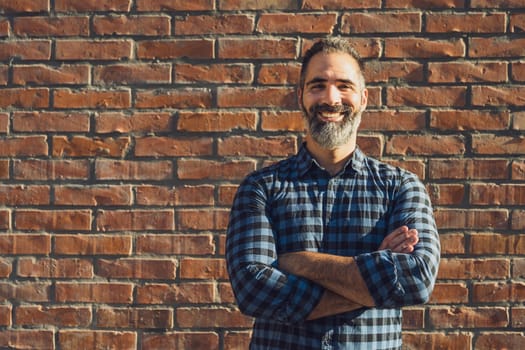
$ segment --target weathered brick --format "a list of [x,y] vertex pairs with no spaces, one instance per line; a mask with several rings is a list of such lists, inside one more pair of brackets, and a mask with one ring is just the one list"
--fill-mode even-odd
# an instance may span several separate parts
[[130,283],[102,282],[97,282],[82,283],[76,282],[57,282],[55,286],[55,296],[57,301],[61,303],[80,302],[118,304],[128,304],[132,302],[133,296],[133,285]]
[[473,347],[477,350],[502,349],[519,349],[525,346],[525,339],[521,332],[482,332],[476,340]]
[[485,282],[483,283],[474,283],[472,290],[473,303],[483,303],[506,302],[518,302],[525,297],[525,284],[521,283]]
[[78,16],[50,17],[38,16],[36,17],[16,17],[13,21],[13,32],[19,36],[38,37],[45,37],[52,36],[57,37],[80,36],[89,36],[89,16]]
[[447,40],[435,40],[424,38],[387,38],[385,41],[385,56],[389,58],[455,58],[464,57],[466,53],[466,46],[463,40],[455,38]]
[[215,253],[215,246],[213,240],[213,236],[204,234],[192,235],[187,234],[167,235],[153,234],[151,235],[141,235],[136,238],[136,250],[137,254],[151,254],[174,255],[207,255]]
[[249,83],[253,81],[253,65],[249,64],[214,64],[210,65],[182,64],[175,64],[175,81],[185,83],[219,83],[223,84],[234,83]]
[[386,152],[390,154],[403,155],[434,155],[438,154],[443,155],[447,154],[454,155],[462,154],[466,151],[465,140],[460,136],[437,136],[433,135],[429,136],[421,135],[411,135],[407,136],[401,135],[395,135],[386,143]]
[[61,12],[81,12],[104,11],[129,11],[131,7],[131,0],[84,0],[80,2],[75,0],[55,0],[55,10]]
[[291,59],[296,58],[297,53],[298,41],[295,39],[219,39],[218,46],[218,57],[222,59],[266,59],[271,58],[275,59],[279,58],[284,59]]
[[135,107],[139,108],[210,108],[212,101],[212,97],[210,91],[207,89],[179,89],[177,90],[145,90],[137,91],[136,94]]
[[172,117],[170,113],[166,112],[134,112],[130,114],[119,112],[101,112],[94,116],[96,133],[111,133],[115,132],[119,133],[160,132],[170,131],[172,128]]
[[441,253],[444,257],[449,254],[465,254],[466,248],[465,235],[461,233],[450,233],[446,234],[440,234],[441,249]]
[[435,211],[435,217],[439,227],[443,229],[464,229],[468,228],[473,229],[485,229],[489,228],[502,229],[509,229],[509,212],[504,209],[483,210],[471,209],[439,209]]
[[484,259],[448,258],[446,259],[442,259],[438,276],[439,279],[448,279],[461,280],[466,279],[468,280],[477,279],[481,280],[486,279],[491,279],[508,278],[510,275],[510,262],[505,259]]
[[13,269],[12,262],[6,258],[4,257],[5,258],[0,258],[0,277],[5,278],[9,277]]
[[17,324],[27,326],[39,326],[52,325],[58,327],[88,327],[92,320],[92,315],[91,308],[83,306],[54,306],[30,305],[21,305],[15,308],[15,315]]
[[250,34],[253,32],[255,19],[253,15],[239,14],[227,14],[223,15],[190,15],[179,19],[175,18],[175,35],[181,35],[226,34]]
[[525,92],[525,88],[521,86],[500,87],[490,86],[474,86],[472,89],[472,104],[476,106],[524,106],[525,102],[520,98]]
[[300,68],[299,64],[285,64],[278,63],[274,64],[263,64],[260,68],[259,72],[257,76],[257,83],[264,85],[294,85],[299,82]]
[[12,107],[27,108],[45,108],[49,107],[49,90],[46,88],[6,88],[0,90],[0,108]]
[[180,261],[180,277],[183,279],[227,279],[228,277],[225,261],[224,259],[215,259],[205,258],[207,259],[199,258],[201,259],[193,258],[185,258]]
[[454,333],[440,333],[434,332],[430,333],[422,332],[403,332],[402,338],[403,340],[403,348],[407,350],[430,349],[434,348],[435,349],[471,349],[472,339],[473,338],[471,334],[464,333],[460,334]]
[[212,230],[222,230],[226,229],[229,215],[229,211],[219,209],[213,210],[187,209],[177,211],[176,215],[178,228],[182,230],[197,230],[201,231]]
[[176,349],[194,349],[219,350],[219,334],[212,332],[188,332],[174,331],[172,332],[163,332],[162,334],[156,333],[144,333],[141,343],[143,349],[161,349],[165,348]]
[[115,157],[123,157],[126,152],[128,151],[131,141],[129,137],[110,138],[92,138],[81,136],[74,136],[71,138],[64,136],[55,136],[53,139],[53,145],[52,154],[56,157],[92,157],[96,156]]
[[245,332],[229,331],[225,333],[224,338],[225,349],[245,349],[249,348],[251,336],[250,332]]
[[121,85],[144,84],[154,84],[171,83],[171,65],[167,64],[114,64],[95,67],[94,71],[93,82],[97,84],[106,84],[110,85],[114,84]]
[[129,235],[104,235],[100,234],[92,235],[88,234],[74,235],[62,234],[54,237],[54,246],[53,251],[59,255],[102,255],[106,256],[111,255],[130,255],[132,250],[132,237]]
[[177,130],[187,132],[223,132],[232,131],[236,129],[247,130],[256,130],[257,116],[255,112],[226,112],[213,112],[207,111],[195,112],[181,111],[178,116],[177,125]]
[[84,347],[93,349],[102,348],[127,349],[135,349],[137,345],[137,333],[130,331],[108,331],[78,330],[73,330],[66,329],[58,331],[58,345],[60,348],[71,349]]
[[44,160],[31,159],[27,160],[18,160],[13,163],[13,175],[14,179],[23,180],[84,180],[89,177],[90,165],[87,160]]
[[216,298],[215,285],[210,282],[179,282],[171,284],[166,284],[152,283],[137,286],[136,302],[143,304],[173,304],[177,303],[182,304],[186,303],[197,304],[203,304],[217,302]]
[[470,203],[476,205],[502,205],[506,206],[521,205],[525,204],[525,185],[521,185],[517,184],[513,185],[505,184],[486,184],[472,183],[470,191]]
[[465,283],[437,283],[432,293],[430,303],[437,304],[454,304],[467,303],[469,296],[469,290]]
[[407,61],[400,62],[378,61],[374,60],[364,62],[364,68],[363,73],[367,82],[387,82],[391,81],[404,82],[422,82],[424,78],[423,71],[423,65],[419,63]]
[[291,0],[256,0],[258,1],[250,0],[221,0],[219,6],[220,10],[293,10],[298,8],[298,2]]
[[262,33],[292,33],[299,32],[303,33],[330,34],[333,32],[337,23],[337,15],[334,13],[309,14],[264,13],[259,17],[256,28],[256,31]]
[[492,254],[515,255],[521,255],[525,250],[525,244],[521,235],[510,235],[491,233],[476,233],[470,236],[470,253],[474,255],[487,255]]
[[465,185],[461,184],[438,184],[430,186],[428,191],[431,198],[432,203],[435,205],[460,205],[464,202],[466,192]]
[[234,160],[230,161],[215,161],[194,158],[190,159],[181,159],[177,160],[177,176],[181,179],[186,179],[199,180],[205,179],[212,180],[239,180],[245,177],[249,173],[255,170],[255,162],[250,160],[244,161],[238,161]]
[[509,128],[511,121],[510,113],[506,111],[489,111],[467,110],[432,110],[430,117],[430,126],[442,130],[456,130],[460,131],[469,130],[504,130]]
[[364,9],[371,9],[376,8],[376,9],[381,7],[381,0],[372,0],[368,1],[364,0],[305,0],[303,3],[302,8],[308,10],[325,10]]
[[251,318],[243,315],[237,310],[223,307],[217,308],[193,308],[181,307],[176,310],[176,322],[178,326],[183,328],[194,327],[212,327],[216,328],[221,327],[249,327],[252,323]]
[[452,107],[462,107],[466,105],[466,96],[467,92],[464,87],[392,87],[387,89],[387,106],[429,106]]
[[525,138],[522,136],[504,136],[488,135],[473,135],[472,140],[472,152],[484,155],[500,155],[504,154],[509,155],[513,154],[517,155],[521,155],[525,154]]
[[54,349],[54,331],[50,330],[41,330],[19,329],[13,329],[9,330],[0,330],[0,347],[24,349]]
[[170,187],[158,186],[138,186],[135,188],[136,198],[136,203],[140,205],[148,205],[173,206],[196,205],[207,205],[209,206],[214,204],[214,187],[210,185],[187,186]]
[[22,210],[20,209],[15,212],[15,217],[14,224],[17,229],[26,230],[44,230],[59,231],[72,230],[85,231],[91,229],[91,211],[87,210]]
[[511,175],[511,179],[518,180],[524,180],[525,178],[525,161],[521,161],[517,160],[517,161],[512,162],[511,169],[512,174]]
[[206,39],[169,39],[164,40],[138,41],[136,44],[137,48],[136,49],[138,59],[174,59],[178,58],[201,59],[209,59],[214,58],[214,41]]
[[263,87],[259,88],[245,87],[240,88],[226,87],[218,88],[217,96],[218,106],[223,108],[238,107],[270,107],[293,108],[297,105],[296,95],[294,89],[283,87]]
[[514,33],[517,33],[525,31],[525,14],[519,13],[515,13],[517,14],[511,14],[510,17],[510,31]]
[[293,137],[268,137],[263,139],[257,138],[252,138],[244,136],[234,136],[218,140],[218,155],[223,156],[254,156],[258,157],[279,156],[289,156],[295,154],[297,151],[297,140]]
[[4,41],[0,42],[0,60],[4,61],[15,60],[49,60],[51,57],[51,40],[17,40],[15,41]]
[[431,324],[437,328],[451,328],[455,329],[460,328],[491,328],[506,327],[509,323],[508,314],[506,308],[500,307],[442,307],[438,308],[432,308],[429,312]]
[[51,250],[51,238],[49,235],[39,234],[2,234],[0,237],[0,253],[3,255],[16,255],[29,254],[42,255],[49,254]]
[[496,37],[492,38],[471,38],[468,52],[468,56],[474,58],[489,58],[498,57],[503,58],[519,56],[523,56],[525,52],[525,39],[521,38],[514,38],[506,39],[502,37]]
[[102,328],[122,328],[145,329],[168,329],[173,327],[173,309],[166,309],[128,308],[114,308],[102,307],[97,310],[96,317],[97,325]]
[[0,0],[0,13],[13,13],[22,12],[27,13],[38,12],[42,12],[49,11],[50,7],[50,0],[19,0],[15,1],[9,0]]
[[153,36],[165,36],[170,34],[171,27],[170,22],[170,17],[162,15],[155,16],[151,15],[130,16],[124,15],[108,15],[104,16],[93,16],[93,32],[98,35],[130,35]]
[[131,94],[130,90],[105,90],[83,89],[79,90],[63,89],[56,89],[53,94],[53,107],[58,109],[85,108],[108,109],[121,109],[131,107]]
[[508,73],[507,64],[500,62],[473,62],[468,61],[464,62],[451,62],[429,63],[429,76],[428,81],[432,83],[459,83],[486,82],[506,82],[508,78]]
[[304,117],[302,112],[294,111],[263,111],[261,117],[261,129],[265,131],[294,131],[299,132],[304,131],[305,127]]
[[78,112],[69,113],[65,112],[13,112],[12,124],[13,130],[19,132],[88,132],[90,125],[90,118],[88,113]]
[[346,14],[342,16],[341,21],[342,21],[341,28],[342,33],[402,33],[420,32],[422,25],[422,14],[419,12],[390,12],[388,13],[356,13]]
[[0,156],[9,156],[13,157],[18,156],[42,156],[48,154],[48,147],[45,136],[28,136],[24,137],[20,137],[8,138],[0,139]]
[[0,282],[0,301],[4,302],[8,300],[23,300],[26,302],[34,303],[43,302],[49,302],[51,299],[51,283],[35,282],[29,282],[25,281],[16,284],[7,282]]
[[20,206],[31,205],[35,206],[40,205],[48,205],[50,202],[50,186],[34,185],[0,185],[0,205],[15,206]]
[[425,31],[432,33],[452,33],[456,32],[463,33],[504,33],[506,26],[506,17],[505,13],[478,13],[456,14],[429,13],[426,17]]
[[136,0],[137,11],[199,11],[214,10],[214,0],[195,0],[191,1],[179,0]]
[[140,157],[151,156],[160,157],[167,156],[171,157],[190,156],[201,156],[212,155],[213,151],[213,139],[200,137],[201,138],[182,138],[162,137],[150,136],[152,137],[135,138],[135,156]]
[[109,39],[103,40],[71,40],[56,40],[55,53],[57,59],[69,61],[70,60],[112,60],[131,59],[133,43],[129,40],[113,40]]
[[132,193],[131,186],[121,185],[108,185],[104,186],[100,185],[91,187],[79,186],[56,186],[54,189],[54,204],[59,205],[84,206],[115,206],[113,205],[130,206],[132,203]]
[[429,162],[429,175],[431,179],[507,179],[508,177],[510,165],[509,161],[502,159],[436,159]]
[[419,112],[388,110],[382,110],[378,111],[374,110],[372,111],[368,111],[364,113],[360,127],[361,130],[386,131],[397,130],[401,130],[405,131],[410,130],[416,131],[425,129],[426,125],[426,117],[424,113]]
[[12,324],[12,316],[11,318],[12,310],[12,306],[10,305],[0,305],[0,326],[7,327],[11,326]]
[[172,230],[174,226],[173,210],[101,210],[97,212],[96,221],[97,230],[102,232],[115,231],[123,231],[164,230]]
[[177,265],[175,261],[162,259],[149,259],[143,258],[139,259],[131,258],[116,259],[118,260],[99,259],[97,262],[97,275],[103,277],[109,278],[140,279],[154,280],[161,279],[174,279],[176,275],[176,271]]
[[102,180],[158,180],[171,179],[173,171],[171,161],[138,161],[116,160],[97,160],[95,164],[95,175],[97,179]]
[[405,308],[403,311],[402,328],[403,330],[414,329],[419,329],[424,328],[424,317],[425,311],[421,308],[410,307],[412,308]]

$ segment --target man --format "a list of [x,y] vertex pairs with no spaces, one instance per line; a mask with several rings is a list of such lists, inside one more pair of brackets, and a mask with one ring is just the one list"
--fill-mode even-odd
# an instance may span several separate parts
[[440,245],[429,199],[421,182],[412,174],[365,156],[356,144],[357,132],[368,96],[358,54],[343,39],[329,38],[318,42],[304,55],[298,92],[298,101],[304,113],[307,129],[304,143],[296,155],[248,176],[239,187],[233,204],[227,233],[226,252],[227,266],[236,300],[242,312],[255,317],[250,349],[401,349],[401,307],[428,302],[435,281],[439,263]]

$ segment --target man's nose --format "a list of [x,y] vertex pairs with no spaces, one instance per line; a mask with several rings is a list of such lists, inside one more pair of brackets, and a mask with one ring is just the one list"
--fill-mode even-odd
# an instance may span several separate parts
[[337,86],[331,85],[329,85],[326,90],[326,94],[325,99],[327,100],[324,102],[330,105],[334,105],[341,104],[341,94]]

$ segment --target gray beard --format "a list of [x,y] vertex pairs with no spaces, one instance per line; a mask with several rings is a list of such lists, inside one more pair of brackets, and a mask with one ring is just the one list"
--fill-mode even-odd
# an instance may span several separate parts
[[325,149],[334,149],[347,143],[350,139],[354,132],[356,132],[360,122],[361,112],[357,111],[353,113],[351,109],[345,112],[342,121],[338,123],[330,122],[325,122],[317,117],[317,113],[315,108],[312,108],[308,111],[303,108],[303,113],[308,125],[309,132],[313,140]]

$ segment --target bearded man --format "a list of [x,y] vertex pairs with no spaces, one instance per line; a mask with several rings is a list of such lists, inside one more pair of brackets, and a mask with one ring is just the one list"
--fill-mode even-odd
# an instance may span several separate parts
[[428,302],[435,283],[440,257],[440,244],[430,201],[424,187],[414,174],[366,156],[357,145],[357,133],[368,97],[360,56],[345,39],[329,38],[316,42],[304,55],[298,91],[298,102],[303,112],[306,125],[305,141],[296,155],[249,175],[238,188],[231,211],[226,243],[226,261],[231,283],[238,306],[242,312],[255,318],[250,349],[401,349],[402,307]]

